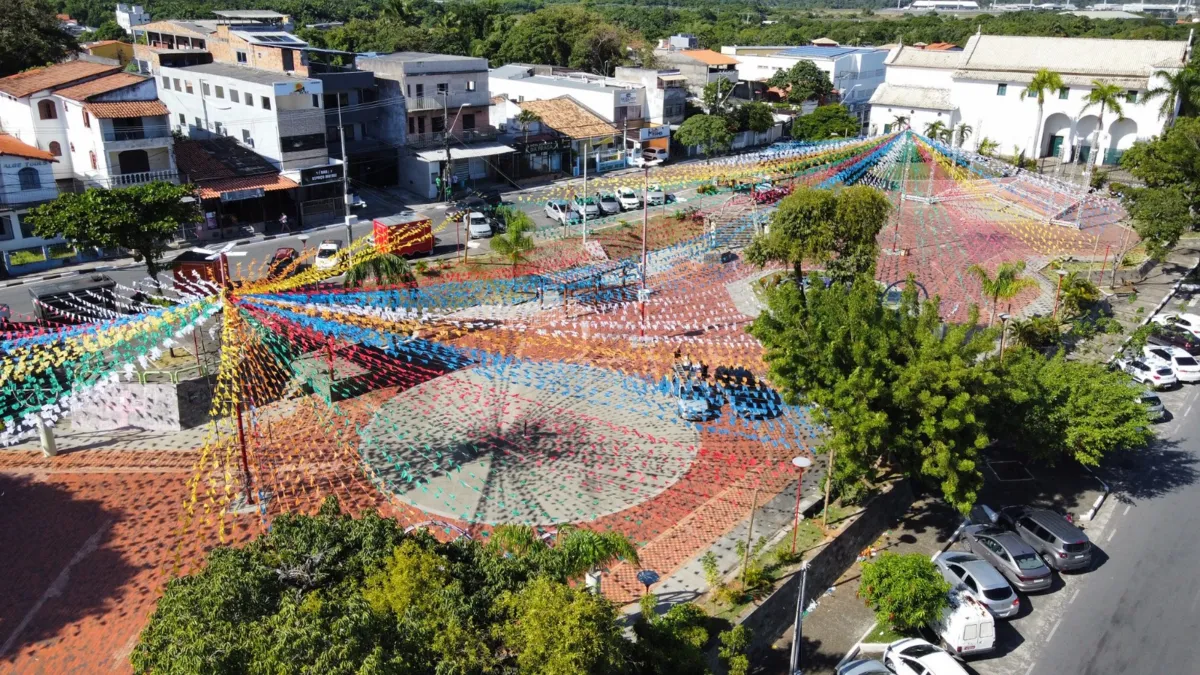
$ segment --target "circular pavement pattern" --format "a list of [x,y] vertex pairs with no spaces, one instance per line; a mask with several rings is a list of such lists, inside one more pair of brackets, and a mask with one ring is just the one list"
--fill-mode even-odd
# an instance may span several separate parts
[[674,414],[674,400],[641,380],[612,371],[577,365],[506,360],[451,373],[402,392],[384,403],[360,433],[360,452],[369,470],[384,489],[410,505],[430,513],[474,523],[548,524],[587,521],[642,503],[670,487],[688,471],[699,448],[699,434],[694,426]]

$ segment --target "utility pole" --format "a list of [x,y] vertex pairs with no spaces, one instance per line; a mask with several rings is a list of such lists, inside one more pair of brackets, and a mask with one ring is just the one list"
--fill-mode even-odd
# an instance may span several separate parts
[[590,138],[584,145],[583,180],[582,217],[582,242],[584,247],[586,247],[587,239],[587,179],[588,159],[590,144]]
[[445,192],[445,201],[449,202],[451,194],[451,188],[452,162],[449,144],[448,111],[448,105],[447,100],[449,91],[448,90],[442,94],[443,106],[443,144],[445,155],[445,167],[443,173],[443,189]]
[[352,222],[348,173],[348,162],[345,141],[344,128],[342,122],[342,110],[340,94],[336,94],[338,101],[338,127],[342,158],[343,181],[344,213],[347,236],[347,247],[353,243]]
[[640,336],[645,337],[645,300],[647,292],[646,281],[648,273],[647,264],[648,211],[648,179],[649,165],[644,165],[643,219],[641,254],[641,287],[639,291],[639,301],[641,318],[640,327]]

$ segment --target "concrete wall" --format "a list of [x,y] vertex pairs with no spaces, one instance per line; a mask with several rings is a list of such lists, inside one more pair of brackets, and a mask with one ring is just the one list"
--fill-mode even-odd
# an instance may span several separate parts
[[197,426],[207,421],[213,384],[211,378],[181,381],[178,385],[167,383],[123,383],[100,391],[71,415],[72,431],[108,431],[129,427],[135,427],[150,431],[176,431]]
[[[894,484],[890,490],[878,496],[868,504],[864,512],[832,541],[810,558],[805,592],[804,605],[819,597],[854,563],[859,553],[891,526],[898,516],[906,512],[914,500],[911,484],[904,480]],[[771,644],[793,625],[797,597],[800,584],[800,574],[794,574],[782,586],[744,617],[741,623],[753,631],[753,641],[750,648],[751,663],[771,649]]]

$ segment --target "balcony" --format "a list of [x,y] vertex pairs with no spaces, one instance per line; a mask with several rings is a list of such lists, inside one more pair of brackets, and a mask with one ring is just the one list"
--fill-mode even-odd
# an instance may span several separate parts
[[128,187],[156,181],[178,182],[178,172],[171,170],[158,170],[152,171],[118,174],[107,176],[91,176],[87,180],[108,188],[117,188]]
[[471,106],[488,107],[490,103],[487,91],[477,91],[473,92],[460,92],[447,95],[436,94],[431,96],[406,97],[406,107],[408,111],[415,112],[433,110],[441,110],[454,111],[463,106]]
[[[498,133],[496,127],[483,126],[470,130],[452,131],[448,140],[450,145],[457,145],[461,143],[468,143],[482,141],[491,141],[497,139]],[[406,140],[408,146],[414,148],[425,148],[443,145],[447,139],[445,132],[430,132],[422,134],[408,134]]]
[[144,125],[142,126],[116,127],[102,131],[102,136],[105,142],[122,142],[148,139],[167,138],[172,134],[169,125]]

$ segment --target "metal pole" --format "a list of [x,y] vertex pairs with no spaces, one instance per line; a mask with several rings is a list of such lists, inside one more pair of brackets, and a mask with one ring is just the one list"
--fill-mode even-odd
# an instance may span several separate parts
[[745,580],[749,557],[751,552],[754,517],[757,505],[757,499],[761,482],[761,471],[758,479],[760,480],[756,483],[751,505],[746,542],[743,561],[743,565],[741,577],[742,583],[742,590],[745,591]]
[[[1106,250],[1099,273],[1097,284],[1102,283],[1103,279],[1103,275],[1106,268],[1107,257],[1108,257],[1111,248],[1111,244],[1106,245]],[[1089,279],[1090,281],[1090,274]]]
[[252,497],[252,480],[250,472],[249,472],[242,413],[242,404],[239,398],[235,403],[236,416],[238,427],[238,433],[240,448],[240,452],[246,503],[251,504],[255,503]]
[[796,498],[793,522],[793,537],[791,547],[791,552],[794,556],[797,541],[799,518],[799,513],[802,491],[802,482],[804,471],[800,468],[796,493]]
[[590,140],[584,146],[583,178],[582,217],[582,243],[586,247],[587,239],[587,176],[588,152],[590,145]]
[[1112,271],[1112,275],[1110,283],[1110,288],[1115,288],[1115,279],[1117,272],[1125,253],[1125,248],[1130,228],[1126,227],[1123,236],[1122,241],[1118,253],[1114,258],[1114,266]]
[[463,222],[461,227],[456,224],[456,240],[463,251],[463,259],[464,263],[467,261],[469,244],[469,238],[468,241],[468,245],[464,247],[461,243],[461,233],[462,229],[467,227],[469,222],[469,212],[463,216]]
[[648,275],[647,262],[648,213],[648,176],[649,166],[644,166],[643,219],[642,243],[641,260],[641,288],[639,294],[639,301],[641,318],[639,334],[643,338],[645,334],[645,303],[646,281]]
[[801,662],[801,648],[803,607],[806,590],[806,581],[808,566],[807,561],[801,568],[801,581],[796,603],[794,625],[794,629],[789,671],[791,675],[802,675]]
[[443,172],[443,189],[445,192],[445,201],[449,202],[451,194],[451,184],[450,179],[453,172],[451,155],[449,145],[448,112],[447,92],[442,94],[443,102],[443,143],[445,154],[445,168]]
[[342,158],[343,180],[344,213],[347,236],[347,246],[353,243],[352,222],[348,173],[348,163],[345,140],[344,129],[342,122],[342,108],[340,100],[340,94],[336,94],[338,101],[338,127]]

